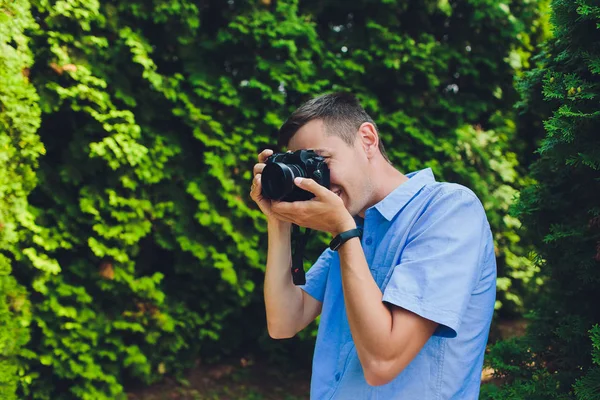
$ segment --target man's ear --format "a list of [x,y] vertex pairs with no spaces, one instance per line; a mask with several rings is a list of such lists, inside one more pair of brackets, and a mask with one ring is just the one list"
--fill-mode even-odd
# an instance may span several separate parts
[[379,152],[379,139],[377,131],[374,125],[368,122],[364,122],[359,128],[358,132],[360,143],[364,149],[365,153],[369,159],[371,158]]

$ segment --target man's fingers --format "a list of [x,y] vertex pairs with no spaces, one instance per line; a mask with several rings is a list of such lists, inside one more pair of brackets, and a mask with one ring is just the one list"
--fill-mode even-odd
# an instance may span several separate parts
[[323,196],[329,190],[312,179],[302,178],[295,178],[294,183],[300,188],[308,191],[312,193],[316,196]]
[[262,163],[258,163],[254,165],[253,172],[254,175],[261,174],[263,170],[266,165],[267,164]]
[[258,156],[259,163],[264,163],[267,158],[273,154],[273,150],[270,149],[266,149],[262,151]]
[[273,216],[277,219],[281,221],[290,223],[294,223],[294,219],[289,217],[286,215],[281,214],[277,212],[271,208],[271,212]]
[[255,175],[252,182],[250,194],[254,198],[261,193],[261,175],[260,173],[256,175]]
[[271,204],[271,211],[276,218],[283,221],[293,223],[294,221],[293,219],[295,207],[293,203],[289,202],[276,201]]
[[272,204],[272,210],[279,215],[293,217],[298,215],[301,211],[302,206],[301,202],[291,202],[279,201]]

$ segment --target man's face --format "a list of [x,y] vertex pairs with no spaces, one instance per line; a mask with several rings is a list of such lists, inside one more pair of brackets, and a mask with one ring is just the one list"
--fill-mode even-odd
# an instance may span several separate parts
[[365,154],[360,140],[356,140],[353,146],[350,146],[337,135],[327,135],[322,120],[312,120],[297,131],[288,144],[288,149],[292,151],[303,149],[312,149],[325,158],[330,171],[330,177],[331,181],[330,190],[342,198],[346,208],[352,216],[359,214],[367,204],[372,193],[372,186],[369,178],[368,159]]

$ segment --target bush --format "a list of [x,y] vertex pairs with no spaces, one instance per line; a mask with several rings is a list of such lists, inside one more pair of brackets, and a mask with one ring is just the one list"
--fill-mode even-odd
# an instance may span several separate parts
[[[554,114],[545,122],[546,136],[538,150],[540,158],[533,166],[531,173],[537,183],[524,189],[514,211],[535,238],[541,277],[546,282],[535,305],[527,336],[510,344],[502,343],[495,346],[489,359],[497,374],[507,380],[507,387],[490,397],[496,399],[600,399],[598,347],[598,324],[600,320],[598,285],[600,281],[600,209],[598,198],[600,191],[600,142],[598,138],[600,119],[598,100],[600,93],[600,54],[598,46],[600,39],[600,8],[592,1],[556,1],[552,1],[554,36],[547,44],[536,72],[529,75],[529,87],[542,86],[544,98],[552,107]],[[536,97],[527,96],[523,105],[537,107],[529,101]]]

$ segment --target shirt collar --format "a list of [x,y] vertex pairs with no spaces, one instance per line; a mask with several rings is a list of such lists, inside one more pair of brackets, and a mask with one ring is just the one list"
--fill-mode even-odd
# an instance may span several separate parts
[[378,203],[368,209],[374,208],[385,218],[390,222],[402,208],[426,185],[435,182],[435,178],[430,167],[425,169],[413,172],[406,175],[409,179],[400,185]]

